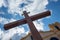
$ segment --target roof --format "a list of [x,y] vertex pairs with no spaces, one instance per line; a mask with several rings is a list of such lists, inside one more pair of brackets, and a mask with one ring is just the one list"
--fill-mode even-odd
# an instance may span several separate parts
[[[52,35],[53,35],[57,34],[53,32],[55,31],[40,31],[40,33],[44,34],[42,33],[46,34],[44,33],[50,33],[48,32],[52,33],[50,32],[54,33],[47,36],[42,38],[44,39]],[[27,35],[20,40],[24,40],[26,38],[31,35],[31,33],[27,33],[29,34]],[[59,30],[56,30],[56,32],[59,32]]]

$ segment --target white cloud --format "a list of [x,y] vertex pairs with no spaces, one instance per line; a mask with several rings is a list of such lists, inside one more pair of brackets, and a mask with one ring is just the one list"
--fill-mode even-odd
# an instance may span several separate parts
[[15,21],[17,20],[12,18],[8,21],[11,22]]
[[39,22],[35,21],[33,22],[36,27],[38,31],[43,30],[44,30],[44,24],[41,20],[40,22],[38,21]]
[[[33,2],[31,3],[26,3],[29,1],[25,0],[8,0],[9,6],[8,5],[9,11],[7,11],[11,13],[15,13],[15,12],[20,14],[21,15],[24,9],[25,10],[31,12],[30,15],[33,15],[46,10],[46,8],[45,10],[47,3],[48,5],[48,0],[32,0],[34,1],[30,0],[31,1]],[[20,8],[19,5],[20,7],[22,3],[27,4],[29,5],[24,6],[26,7]],[[23,10],[22,11],[22,9],[23,9]]]
[[27,10],[31,12],[30,15],[34,15],[42,12],[46,10],[46,8],[45,10],[47,3],[48,5],[48,0],[33,0],[35,1],[31,4],[27,6]]
[[0,40],[2,37],[3,32],[0,27]]
[[0,18],[0,23],[2,24],[6,24],[10,22],[16,21],[16,19],[10,18],[12,19],[8,19],[1,17]]
[[14,13],[14,12],[19,13],[20,13],[20,9],[19,6],[21,2],[22,4],[22,0],[8,0],[9,6],[8,5],[9,11],[9,12]]
[[[30,3],[27,2],[29,1],[25,0],[8,0],[8,3],[9,5],[6,5],[6,3],[5,0],[0,0],[0,7],[5,6],[6,7],[7,6],[8,7],[8,12],[14,15],[16,14],[14,13],[19,13],[21,16],[22,12],[24,9],[25,10],[29,12],[31,13],[28,15],[31,15],[29,16],[34,15],[41,12],[45,11],[46,9],[45,10],[47,3],[48,5],[48,0],[29,0],[34,2]],[[4,32],[1,39],[4,40],[9,40],[13,35],[14,37],[14,34],[18,33],[20,35],[23,37],[23,36],[28,34],[29,31],[25,32],[25,30],[22,26],[21,28],[17,27],[18,28],[14,28],[7,31],[9,32]],[[0,17],[0,23],[2,24],[4,24],[15,21],[17,20],[12,18],[11,19],[7,19]],[[41,30],[45,30],[43,28],[44,24],[41,20],[39,25],[39,23],[35,21],[34,23],[36,27],[38,30],[38,31]],[[23,4],[21,3],[27,4],[29,5],[26,5],[23,9],[22,11],[22,8],[18,7],[22,5],[19,4]],[[26,8],[27,9],[25,9],[25,8]],[[8,37],[7,38],[7,36],[8,36]]]
[[[18,26],[17,28],[14,28],[7,31],[5,31],[5,32],[1,30],[0,33],[1,33],[0,35],[2,36],[0,36],[1,40],[9,40],[9,39],[12,39],[12,36],[14,36],[14,34],[17,34],[18,33],[22,38],[24,35],[27,35],[27,33],[25,32],[25,29],[23,27],[19,28]],[[2,32],[4,32],[3,34]],[[7,36],[9,36],[7,37]],[[17,37],[15,36],[15,37]],[[1,34],[2,34],[2,35]],[[20,40],[20,39],[19,40]]]
[[0,37],[3,32],[0,28]]
[[4,6],[7,7],[7,6],[5,2],[5,0],[0,0],[0,7]]
[[3,24],[8,23],[7,19],[6,19],[2,17],[0,17],[0,23]]
[[3,2],[3,0],[0,0],[0,8],[2,6]]
[[20,39],[28,34],[28,30],[26,33],[23,27],[19,28],[18,26],[16,30],[15,30],[17,35],[12,35],[14,36],[10,39],[15,40],[20,40]]
[[[15,13],[19,13],[21,16],[21,14],[23,11],[24,10],[31,12],[30,15],[34,15],[38,13],[46,10],[46,8],[45,10],[47,3],[48,5],[48,0],[29,0],[30,1],[31,1],[33,2],[29,3],[28,4],[28,0],[11,0],[7,0],[8,2],[8,12],[12,14]],[[26,7],[20,8],[19,5],[20,7],[22,3],[27,4],[29,5],[24,6]],[[5,5],[3,4],[7,5],[5,1],[5,0],[0,0],[2,2],[1,5]],[[23,10],[22,11],[22,9],[23,9]]]

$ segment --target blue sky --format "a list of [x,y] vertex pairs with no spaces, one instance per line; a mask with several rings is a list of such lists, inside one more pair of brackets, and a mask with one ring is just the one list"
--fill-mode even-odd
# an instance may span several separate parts
[[44,19],[43,22],[44,22],[46,26],[45,28],[46,31],[48,29],[46,27],[48,27],[47,25],[50,24],[54,23],[55,22],[60,22],[60,0],[56,1],[58,2],[51,1],[49,0],[49,4],[47,5],[47,9],[52,10],[52,14],[50,18],[48,19]]
[[[17,36],[19,38],[19,37],[23,37],[24,35],[27,35],[28,32],[29,32],[29,28],[27,24],[18,26],[18,27],[10,30],[4,30],[3,26],[4,27],[4,24],[10,23],[9,22],[13,22],[14,21],[20,20],[24,18],[24,16],[22,16],[23,13],[22,12],[23,12],[23,10],[25,10],[31,13],[29,14],[29,16],[35,15],[37,14],[46,11],[46,10],[51,10],[51,16],[47,18],[47,17],[46,18],[43,18],[41,20],[40,19],[36,21],[34,21],[34,23],[36,27],[39,32],[39,30],[44,30],[44,31],[48,31],[49,30],[49,27],[48,26],[50,24],[54,23],[54,22],[60,22],[60,11],[59,10],[60,10],[60,0],[45,0],[44,2],[43,0],[25,0],[25,1],[22,1],[22,0],[17,0],[16,1],[14,0],[12,1],[12,0],[10,0],[8,1],[8,0],[0,0],[0,32],[2,33],[0,35],[3,35],[4,34],[5,36],[2,36],[2,37],[0,36],[0,38],[1,40],[6,40],[5,36],[7,36],[8,34],[12,36],[9,36],[9,38],[14,37],[13,40],[14,40],[15,37],[16,37],[15,34],[19,36]],[[9,32],[13,32],[13,34]],[[6,32],[6,31],[8,31]],[[2,37],[4,37],[2,38]],[[20,31],[19,30],[20,30]],[[15,36],[15,37],[14,37]],[[7,40],[8,40],[8,39]],[[18,39],[19,40],[19,39]]]

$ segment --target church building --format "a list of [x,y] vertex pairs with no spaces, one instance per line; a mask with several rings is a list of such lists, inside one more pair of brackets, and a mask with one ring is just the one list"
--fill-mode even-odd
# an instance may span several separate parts
[[[49,26],[50,30],[48,31],[41,31],[39,32],[43,40],[60,40],[60,23],[56,22],[52,24],[49,24]],[[29,34],[21,39],[22,40],[34,40],[30,32]]]

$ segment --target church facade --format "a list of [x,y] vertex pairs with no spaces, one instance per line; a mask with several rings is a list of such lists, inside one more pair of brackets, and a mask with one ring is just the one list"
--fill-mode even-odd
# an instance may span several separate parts
[[[39,32],[43,40],[60,40],[60,23],[56,22],[52,24],[49,24],[50,30],[51,31],[41,31]],[[29,34],[21,39],[22,40],[34,40],[30,32]]]

